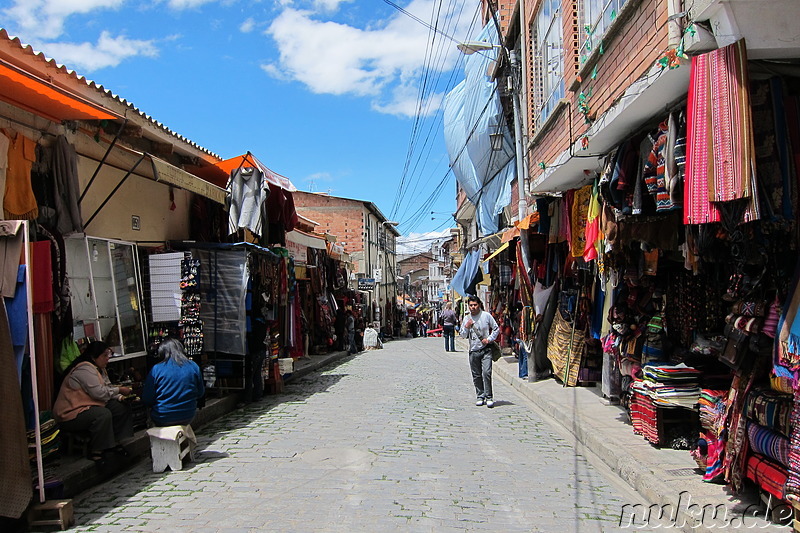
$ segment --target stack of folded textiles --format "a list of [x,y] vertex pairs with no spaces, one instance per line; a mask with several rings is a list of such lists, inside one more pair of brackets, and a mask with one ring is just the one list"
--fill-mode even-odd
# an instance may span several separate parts
[[725,411],[724,399],[728,391],[722,390],[702,389],[698,400],[699,408],[699,418],[701,426],[704,431],[712,432],[715,435],[719,435],[722,428],[722,424]]
[[682,407],[692,409],[698,403],[700,395],[699,383],[701,372],[682,363],[677,365],[643,365],[643,379],[640,386],[643,393],[649,396],[657,407]]
[[[42,458],[44,461],[58,452],[60,448],[59,430],[54,419],[49,412],[43,412],[40,416],[40,426]],[[36,442],[34,430],[29,430],[27,435],[29,454],[29,458],[32,462],[36,460]]]

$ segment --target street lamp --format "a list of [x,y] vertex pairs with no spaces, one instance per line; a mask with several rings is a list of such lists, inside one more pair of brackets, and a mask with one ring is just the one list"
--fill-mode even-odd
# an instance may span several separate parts
[[459,51],[466,55],[471,55],[477,52],[493,50],[492,49],[496,48],[501,48],[501,46],[490,43],[483,41],[465,41],[467,42],[458,43],[457,47]]

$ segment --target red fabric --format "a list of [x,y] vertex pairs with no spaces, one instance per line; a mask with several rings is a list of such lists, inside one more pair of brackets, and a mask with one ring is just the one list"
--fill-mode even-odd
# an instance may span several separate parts
[[51,245],[50,241],[37,241],[31,243],[31,263],[33,310],[34,313],[48,313],[54,311],[53,277],[52,272]]
[[746,476],[763,490],[779,499],[784,499],[784,486],[788,478],[788,474],[787,470],[776,463],[769,460],[765,457],[757,454],[753,454],[748,458],[746,470]]

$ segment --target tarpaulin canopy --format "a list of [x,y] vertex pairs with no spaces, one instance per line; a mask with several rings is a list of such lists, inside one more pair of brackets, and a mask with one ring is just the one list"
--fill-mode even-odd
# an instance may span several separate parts
[[468,288],[473,280],[478,271],[481,253],[480,248],[469,252],[462,263],[452,280],[451,285],[452,289],[456,291],[459,295],[464,296],[469,295]]
[[[467,56],[465,60],[465,80],[446,95],[444,105],[444,135],[452,170],[459,184],[465,192],[470,202],[476,206],[476,215],[479,228],[482,234],[487,235],[499,231],[498,216],[511,200],[511,183],[516,177],[515,153],[513,141],[503,111],[494,81],[486,73],[491,62],[497,59],[497,47],[491,50]],[[478,40],[494,44],[500,43],[493,24],[487,24],[479,35]],[[498,150],[492,149],[491,134],[500,134],[502,138],[502,148]]]
[[57,123],[67,120],[100,120],[104,119],[117,120],[123,117],[87,99],[52,83],[5,61],[0,58],[0,100]]
[[271,170],[256,157],[251,153],[247,151],[245,154],[225,160],[215,164],[215,166],[221,169],[229,176],[231,172],[239,168],[256,168],[263,174],[266,181],[274,185],[290,192],[294,192],[298,190],[289,179]]
[[505,242],[497,249],[487,257],[480,262],[484,263],[492,259],[502,252],[503,251],[509,246],[509,242]]

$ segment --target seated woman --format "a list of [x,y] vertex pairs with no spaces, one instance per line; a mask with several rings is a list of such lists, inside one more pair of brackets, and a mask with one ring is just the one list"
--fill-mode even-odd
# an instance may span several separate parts
[[117,387],[111,385],[106,370],[112,351],[105,342],[92,342],[87,347],[83,354],[72,362],[65,372],[65,376],[53,408],[54,417],[63,431],[70,432],[88,431],[91,437],[89,458],[99,464],[103,461],[104,452],[116,452],[122,455],[128,455],[119,442],[133,436],[133,426],[131,412],[128,406],[120,401],[131,392],[131,388],[123,386]]
[[158,346],[158,356],[164,360],[152,368],[144,383],[142,398],[143,403],[151,408],[150,417],[155,426],[189,425],[195,416],[198,401],[203,397],[205,390],[201,371],[198,365],[186,356],[181,342],[173,338],[167,338]]

